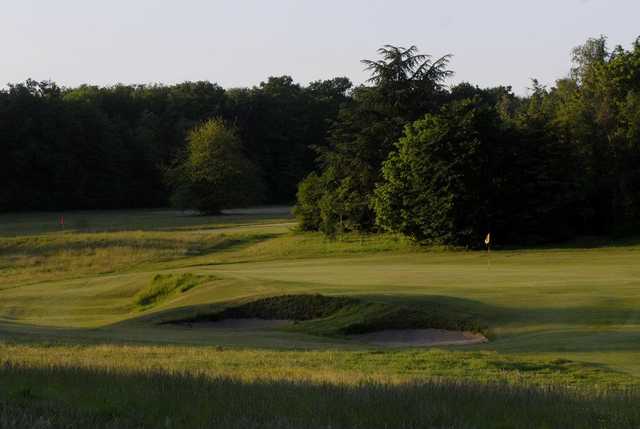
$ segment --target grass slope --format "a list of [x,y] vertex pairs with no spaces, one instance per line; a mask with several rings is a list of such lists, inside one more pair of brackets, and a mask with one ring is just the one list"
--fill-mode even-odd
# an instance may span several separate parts
[[156,274],[149,285],[137,292],[134,298],[134,303],[142,309],[147,309],[163,301],[165,301],[177,295],[187,292],[200,284],[215,280],[216,276],[201,276],[188,273],[182,274]]
[[341,336],[359,334],[387,329],[420,329],[431,328],[481,332],[485,332],[486,328],[481,322],[463,314],[446,314],[436,309],[423,309],[384,303],[375,303],[347,297],[330,297],[317,294],[303,294],[299,295],[282,295],[254,300],[238,305],[232,305],[218,311],[170,321],[163,323],[194,323],[229,319],[258,318],[268,320],[293,320],[298,322],[289,330],[324,336]]

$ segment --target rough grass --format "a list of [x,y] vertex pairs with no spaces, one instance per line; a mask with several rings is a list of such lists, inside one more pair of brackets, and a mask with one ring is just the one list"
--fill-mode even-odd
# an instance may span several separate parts
[[[291,234],[272,240],[266,240],[248,249],[245,253],[253,259],[274,258],[303,258],[327,256],[342,256],[365,253],[418,252],[426,250],[400,234],[366,234],[348,233],[333,239],[328,238],[322,234],[312,232],[308,233]],[[436,251],[445,250],[445,248],[435,247],[430,247],[428,251]]]
[[86,276],[122,272],[154,263],[162,263],[189,258],[200,255],[207,255],[224,250],[235,249],[273,237],[273,233],[245,233],[203,232],[199,233],[185,232],[156,232],[136,231],[130,232],[59,234],[12,237],[0,237],[0,287],[39,281],[47,281]]
[[187,292],[201,284],[215,280],[216,276],[203,276],[188,273],[184,274],[156,274],[147,287],[140,290],[134,297],[134,304],[144,309],[146,309],[172,297]]
[[5,365],[0,368],[0,427],[8,429],[31,427],[62,428],[213,428],[365,428],[416,428],[421,427],[474,428],[631,428],[640,424],[640,409],[636,406],[640,396],[637,391],[612,393],[600,392],[586,395],[557,388],[544,389],[495,383],[481,384],[472,383],[418,382],[396,385],[364,382],[357,385],[269,380],[248,382],[234,379],[155,371],[116,373],[109,371],[50,366],[39,368]]
[[555,386],[587,392],[591,390],[600,391],[639,388],[640,381],[636,378],[600,365],[555,358],[536,358],[492,352],[437,349],[337,349],[330,347],[313,350],[276,350],[264,348],[247,348],[193,345],[143,345],[139,342],[112,343],[96,342],[83,343],[81,338],[54,341],[44,338],[30,342],[28,337],[20,336],[0,343],[0,363],[24,364],[35,368],[53,365],[75,368],[104,369],[115,373],[156,370],[237,378],[245,381],[276,380],[325,382],[356,385],[366,380],[391,384],[430,380],[461,381],[479,383],[495,381],[542,388]]
[[343,336],[390,329],[422,329],[429,328],[481,332],[486,332],[486,326],[480,321],[461,313],[446,313],[430,307],[418,308],[385,303],[376,303],[348,297],[331,297],[318,294],[303,294],[301,295],[285,295],[264,298],[230,306],[222,310],[209,314],[201,314],[191,317],[173,321],[173,323],[195,323],[203,321],[217,321],[226,319],[255,318],[270,320],[292,320],[299,322],[288,330],[324,336]]

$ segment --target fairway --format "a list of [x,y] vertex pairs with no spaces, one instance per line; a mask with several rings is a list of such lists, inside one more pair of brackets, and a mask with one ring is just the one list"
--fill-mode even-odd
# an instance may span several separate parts
[[[489,262],[486,252],[420,247],[396,235],[347,235],[330,240],[317,233],[298,233],[287,209],[268,209],[204,217],[168,211],[67,213],[70,224],[81,217],[80,226],[59,230],[51,214],[0,215],[0,361],[8,365],[24,365],[34,371],[53,366],[76,371],[154,371],[228,377],[253,383],[261,380],[341,384],[350,385],[372,380],[385,384],[450,380],[489,383],[501,380],[511,385],[542,385],[548,388],[611,389],[635,389],[640,383],[640,246],[633,241],[493,251]],[[490,342],[476,345],[405,348],[387,348],[358,341],[357,337],[316,335],[313,331],[260,324],[233,325],[165,324],[161,322],[209,314],[223,307],[267,297],[298,294],[355,298],[363,302],[439,312],[452,320],[464,317],[480,322]],[[53,393],[43,386],[36,394],[45,398]],[[8,382],[20,390],[21,381]],[[170,289],[174,283],[185,290]]]

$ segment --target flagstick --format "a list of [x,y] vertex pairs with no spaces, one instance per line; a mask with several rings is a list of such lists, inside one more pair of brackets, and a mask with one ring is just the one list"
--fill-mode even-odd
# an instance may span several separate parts
[[484,241],[487,248],[487,268],[489,271],[490,267],[490,254],[491,238],[491,234],[492,233],[488,232]]
[[491,265],[490,262],[490,244],[488,244],[487,247],[487,267],[489,271]]

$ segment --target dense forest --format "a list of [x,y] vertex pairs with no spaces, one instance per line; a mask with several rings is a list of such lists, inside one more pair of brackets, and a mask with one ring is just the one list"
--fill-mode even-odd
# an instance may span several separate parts
[[224,89],[211,82],[188,82],[172,86],[152,85],[81,86],[77,88],[62,88],[51,82],[29,81],[11,85],[0,93],[0,132],[2,185],[0,189],[0,211],[157,207],[170,204],[171,184],[166,173],[185,148],[188,131],[206,120],[219,117],[236,128],[242,142],[241,149],[256,167],[264,184],[258,203],[290,203],[294,201],[297,183],[314,168],[314,146],[323,146],[330,121],[336,117],[339,107],[346,99],[352,82],[345,78],[314,82],[303,88],[287,76],[272,77],[255,88]]
[[0,91],[1,211],[150,207],[177,205],[212,213],[231,205],[297,202],[295,211],[302,229],[322,231],[331,237],[348,231],[394,231],[421,242],[473,245],[490,230],[499,243],[523,243],[565,239],[579,235],[623,233],[640,229],[640,39],[629,49],[609,47],[602,36],[574,49],[569,74],[548,88],[533,80],[529,96],[516,96],[508,86],[482,89],[467,82],[447,87],[450,57],[432,58],[413,47],[381,47],[378,60],[362,60],[371,77],[365,84],[353,87],[347,78],[318,81],[302,87],[287,76],[273,77],[253,88],[224,89],[210,82],[191,82],[170,86],[156,85],[62,88],[51,82],[27,81]]
[[549,89],[534,80],[528,97],[516,97],[508,86],[483,89],[464,83],[447,89],[443,84],[450,73],[447,56],[437,60],[418,54],[415,47],[405,49],[389,46],[380,49],[381,60],[363,62],[371,72],[370,86],[356,88],[330,128],[327,147],[319,151],[320,168],[300,184],[296,212],[304,229],[324,231],[328,236],[348,231],[388,230],[401,233],[420,242],[476,246],[489,231],[498,243],[528,243],[567,239],[575,236],[628,233],[640,228],[640,38],[627,51],[619,46],[609,51],[604,37],[589,40],[572,51],[573,65],[568,76],[559,80]]

